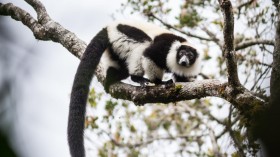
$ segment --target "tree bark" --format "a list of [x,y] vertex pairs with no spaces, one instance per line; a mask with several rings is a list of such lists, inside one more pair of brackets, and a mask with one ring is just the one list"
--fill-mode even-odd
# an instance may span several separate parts
[[255,131],[260,138],[264,145],[265,151],[267,156],[274,156],[279,153],[279,147],[278,149],[280,138],[280,125],[279,121],[280,117],[280,24],[279,1],[275,0],[274,1],[278,11],[278,16],[276,25],[275,44],[273,54],[273,60],[271,76],[270,87],[270,94],[271,94],[269,103],[269,107],[268,109],[261,120],[260,125],[259,127],[255,128]]

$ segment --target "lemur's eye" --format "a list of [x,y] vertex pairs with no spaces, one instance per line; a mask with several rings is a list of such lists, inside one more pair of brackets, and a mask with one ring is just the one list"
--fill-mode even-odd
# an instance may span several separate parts
[[189,59],[193,59],[194,57],[195,56],[191,53],[188,54]]
[[179,56],[184,56],[182,55],[186,54],[186,50],[180,50],[179,52]]

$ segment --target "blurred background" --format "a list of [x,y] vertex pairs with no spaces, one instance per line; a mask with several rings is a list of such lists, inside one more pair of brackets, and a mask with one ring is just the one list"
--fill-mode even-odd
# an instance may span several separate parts
[[[135,106],[132,102],[114,99],[104,92],[102,85],[94,79],[87,112],[85,139],[86,148],[88,156],[136,156],[218,156],[251,155],[262,154],[258,142],[250,140],[242,118],[234,107],[222,99],[216,98],[206,98],[198,100],[186,101],[169,104],[149,104],[139,107]],[[51,41],[40,41],[35,39],[32,32],[20,22],[15,21],[10,17],[0,16],[0,119],[1,137],[0,155],[8,150],[4,145],[5,139],[15,156],[30,157],[65,157],[70,156],[67,143],[66,133],[68,113],[69,97],[74,76],[79,60],[59,44]],[[63,0],[57,1],[41,0],[52,19],[58,22],[64,27],[74,33],[81,39],[88,43],[91,39],[102,27],[116,19],[134,19],[152,22],[168,28],[177,34],[187,38],[189,42],[197,46],[203,57],[202,73],[206,76],[199,76],[198,79],[215,78],[222,80],[226,80],[225,64],[221,54],[223,40],[222,27],[222,15],[216,0],[208,0],[204,1],[196,0],[185,1],[151,0],[111,0],[107,1],[101,0]],[[232,0],[235,16],[235,45],[240,47],[237,52],[240,81],[250,90],[264,97],[269,95],[269,85],[273,47],[269,44],[263,43],[242,47],[243,44],[254,39],[260,39],[271,40],[274,36],[275,9],[270,1],[261,0],[261,1],[252,0],[245,2],[238,0]],[[11,0],[1,0],[1,3],[12,3],[27,11],[36,17],[35,11],[25,1]]]

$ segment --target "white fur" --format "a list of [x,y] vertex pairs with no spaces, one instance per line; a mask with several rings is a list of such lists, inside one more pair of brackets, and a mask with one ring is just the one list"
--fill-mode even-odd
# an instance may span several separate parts
[[134,21],[133,23],[130,23],[130,25],[135,27],[143,31],[150,37],[153,39],[157,36],[164,33],[171,33],[170,31],[160,27],[156,25],[150,23],[146,23]]
[[187,45],[189,44],[187,43],[181,43],[178,41],[174,41],[172,45],[167,56],[167,66],[170,70],[171,72],[181,76],[189,77],[192,76],[196,76],[200,71],[200,69],[201,55],[199,55],[194,64],[189,67],[182,66],[177,63],[176,59],[177,51],[182,44]]
[[144,71],[142,65],[142,59],[143,53],[145,50],[150,44],[150,42],[145,42],[140,45],[140,44],[134,47],[129,54],[129,56],[127,58],[126,62],[128,66],[129,75],[130,74],[136,75],[138,76],[142,76],[144,75]]
[[128,52],[132,47],[136,46],[135,41],[131,40],[133,39],[126,38],[128,37],[117,30],[117,24],[115,25],[109,25],[107,28],[108,32],[108,36],[111,44],[112,44],[112,49],[113,47],[114,52],[118,54],[120,58],[125,59],[127,58],[129,53]]
[[164,70],[160,68],[151,60],[150,59],[143,56],[142,60],[142,64],[146,75],[147,75],[148,79],[152,81],[155,81],[156,77],[158,79],[162,79],[164,72]]

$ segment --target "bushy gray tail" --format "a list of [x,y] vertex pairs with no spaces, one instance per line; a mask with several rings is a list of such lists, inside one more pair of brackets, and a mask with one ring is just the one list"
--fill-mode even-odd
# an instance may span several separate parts
[[70,151],[72,157],[85,157],[85,152],[83,136],[84,132],[85,115],[86,109],[86,105],[89,91],[89,87],[95,71],[98,64],[99,64],[101,56],[108,46],[109,41],[108,36],[107,30],[108,29],[104,28],[92,39],[90,43],[87,47],[82,57],[76,73],[72,89],[71,96],[69,113],[68,122],[68,140]]

